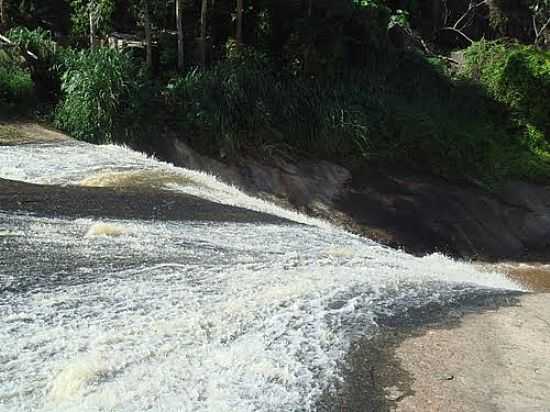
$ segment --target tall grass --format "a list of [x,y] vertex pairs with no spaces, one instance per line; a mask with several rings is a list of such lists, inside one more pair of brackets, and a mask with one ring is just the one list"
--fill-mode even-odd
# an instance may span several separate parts
[[409,52],[389,54],[386,60],[371,70],[337,70],[314,78],[278,68],[262,56],[250,53],[227,59],[207,69],[196,69],[174,78],[164,87],[146,82],[128,56],[112,50],[100,49],[68,54],[62,83],[63,98],[56,112],[56,123],[78,138],[98,143],[114,141],[154,143],[140,137],[156,128],[149,136],[158,136],[158,130],[170,126],[199,150],[212,154],[239,155],[245,153],[267,157],[275,153],[328,159],[341,162],[349,166],[378,165],[386,167],[407,167],[456,180],[481,180],[489,184],[498,179],[513,177],[538,179],[550,177],[550,155],[542,132],[530,123],[518,122],[510,114],[510,107],[469,79],[452,80],[440,63]]
[[476,43],[465,52],[465,63],[463,74],[479,82],[488,92],[492,97],[509,107],[519,123],[529,126],[534,134],[537,130],[550,140],[550,51],[541,50],[533,46],[528,46],[515,43],[506,43],[502,41],[481,41]]
[[406,53],[388,62],[384,72],[353,71],[334,73],[319,79],[298,77],[274,71],[264,62],[253,61],[248,64],[225,62],[204,71],[194,71],[175,79],[168,88],[169,101],[180,128],[197,145],[208,151],[222,147],[225,152],[271,152],[275,146],[308,156],[389,166],[405,166],[455,179],[480,179],[491,180],[508,177],[546,177],[550,172],[545,151],[533,146],[527,129],[510,121],[506,109],[469,82],[450,80],[439,66],[417,55]]
[[29,105],[32,99],[33,91],[33,83],[29,72],[20,64],[19,57],[4,50],[0,49],[0,104],[3,113],[0,114],[5,114],[9,111]]
[[57,126],[67,131],[77,138],[94,143],[108,143],[114,140],[119,128],[126,127],[122,120],[128,113],[134,91],[138,87],[137,74],[131,60],[125,55],[115,50],[103,48],[92,50],[86,50],[67,54],[64,61],[64,72],[62,76],[62,89],[63,97],[55,112],[55,122]]

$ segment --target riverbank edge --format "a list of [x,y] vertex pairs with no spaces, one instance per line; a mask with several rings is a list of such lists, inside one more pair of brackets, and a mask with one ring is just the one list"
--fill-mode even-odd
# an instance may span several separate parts
[[[319,218],[357,234],[418,256],[438,252],[455,258],[483,262],[517,261],[542,263],[550,261],[550,185],[519,181],[502,182],[490,190],[473,182],[453,182],[409,170],[385,169],[358,170],[319,159],[289,159],[274,155],[269,158],[211,158],[196,152],[179,136],[169,136],[161,133],[154,146],[133,148],[177,166],[209,173],[224,183],[238,187],[244,193],[301,213]],[[49,125],[30,120],[0,120],[0,144],[50,143],[73,142],[71,138],[53,129]]]
[[[416,396],[416,380],[417,368],[405,363],[403,357],[412,351],[403,351],[404,346],[412,340],[428,336],[430,338],[439,331],[446,331],[451,334],[456,333],[473,318],[483,319],[486,314],[497,313],[505,309],[521,311],[523,301],[534,295],[544,295],[548,297],[548,308],[550,308],[550,295],[503,291],[497,294],[482,294],[472,297],[467,297],[445,305],[435,304],[384,319],[378,319],[380,328],[374,336],[358,338],[353,342],[341,366],[342,381],[334,382],[329,389],[325,391],[317,407],[317,412],[364,412],[417,411],[402,407],[402,402]],[[440,363],[434,366],[433,370],[424,372],[433,375],[433,385],[456,378],[446,368],[445,359],[441,359]],[[431,409],[426,403],[418,411],[436,411],[449,409]],[[432,345],[437,346],[437,340],[433,339]],[[474,409],[481,412],[486,409]],[[424,348],[428,351],[433,348]],[[490,368],[495,365],[486,365]],[[464,351],[469,351],[465,346]]]

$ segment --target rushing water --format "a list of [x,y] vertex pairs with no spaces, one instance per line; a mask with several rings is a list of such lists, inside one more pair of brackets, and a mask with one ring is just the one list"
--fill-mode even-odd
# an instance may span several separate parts
[[120,147],[73,143],[0,147],[0,177],[38,183],[96,186],[146,185],[193,194],[210,200],[279,215],[308,225],[287,225],[119,220],[68,219],[8,213],[0,211],[0,410],[95,411],[277,411],[310,410],[327,386],[339,378],[339,366],[353,338],[374,333],[378,319],[432,303],[448,303],[467,294],[518,288],[516,284],[497,273],[481,272],[469,264],[452,261],[440,255],[417,258],[250,197],[203,174],[173,167]]

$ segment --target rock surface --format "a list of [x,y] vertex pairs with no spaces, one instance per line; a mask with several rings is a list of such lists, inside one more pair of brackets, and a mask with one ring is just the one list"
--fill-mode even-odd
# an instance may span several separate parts
[[[405,340],[396,351],[402,366],[413,377],[412,394],[401,399],[396,407],[399,412],[432,411],[461,412],[465,411],[492,412],[550,411],[550,294],[534,294],[521,297],[520,306],[501,308],[497,311],[466,315],[459,327],[430,329],[422,335]],[[453,376],[453,379],[440,379],[441,376]]]
[[135,219],[172,221],[193,221],[259,223],[276,224],[293,223],[279,217],[246,209],[216,203],[200,198],[184,194],[153,190],[119,190],[111,188],[92,188],[76,186],[56,186],[32,184],[8,180],[0,178],[0,212],[10,211],[50,216],[61,216],[75,218],[98,217],[116,219]]
[[472,186],[462,186],[431,177],[400,173],[371,173],[355,177],[349,190],[344,193],[337,205],[356,224],[366,232],[382,233],[378,237],[394,246],[402,246],[412,252],[421,254],[438,251],[461,257],[488,259],[521,259],[538,255],[547,256],[550,239],[550,187],[520,182],[506,182],[492,193]]
[[15,122],[11,121],[7,122],[0,120],[0,145],[9,145],[35,143],[51,143],[65,141],[70,141],[70,138],[59,132],[48,127],[32,122]]
[[506,259],[548,258],[550,242],[550,187],[522,182],[506,182],[492,192],[469,185],[458,185],[438,178],[406,172],[368,170],[353,174],[344,167],[325,161],[306,161],[292,162],[278,158],[263,162],[247,158],[225,163],[199,155],[182,142],[176,139],[164,143],[157,153],[161,157],[180,166],[206,171],[252,194],[329,220],[394,247],[400,247],[418,255],[438,251],[458,257],[491,260]]
[[[391,246],[403,248],[412,253],[421,255],[438,251],[458,257],[485,260],[530,260],[547,261],[550,257],[550,186],[521,182],[505,182],[491,192],[471,185],[461,185],[430,176],[395,170],[368,170],[351,172],[344,167],[325,161],[302,160],[292,161],[277,157],[267,160],[244,158],[220,161],[199,155],[179,139],[160,139],[157,147],[147,149],[161,158],[179,166],[206,171],[226,182],[234,185],[253,195],[330,221]],[[34,123],[0,123],[0,144],[17,144],[71,140],[62,134]]]

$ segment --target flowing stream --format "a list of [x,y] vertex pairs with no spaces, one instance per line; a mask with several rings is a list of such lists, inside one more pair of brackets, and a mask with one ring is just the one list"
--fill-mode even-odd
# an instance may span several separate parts
[[502,293],[504,289],[516,290],[520,287],[500,273],[481,271],[470,265],[437,255],[418,258],[350,234],[325,223],[248,196],[205,174],[174,167],[119,146],[95,146],[74,142],[58,144],[34,144],[0,147],[0,178],[55,185],[110,186],[146,186],[187,193],[216,202],[274,214],[302,224],[273,224],[74,219],[9,212],[0,210],[0,411],[289,411],[314,410],[321,393],[340,378],[340,365],[353,339],[375,333],[380,318],[392,316],[433,303],[448,304],[467,295]]

